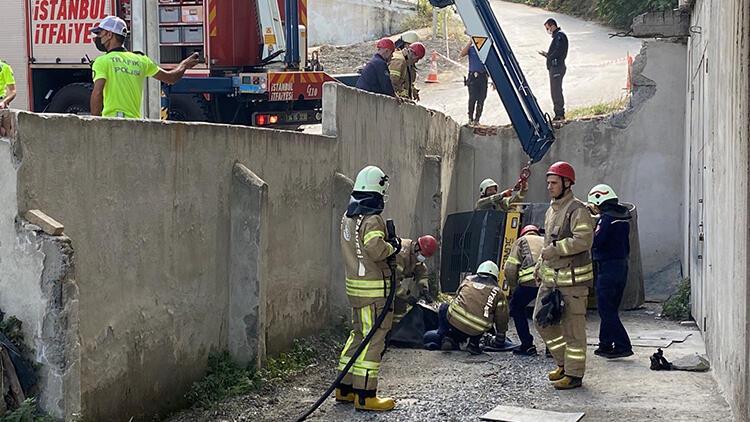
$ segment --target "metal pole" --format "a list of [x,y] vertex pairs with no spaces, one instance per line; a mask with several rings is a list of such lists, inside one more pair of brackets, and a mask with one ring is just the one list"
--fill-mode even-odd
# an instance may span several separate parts
[[437,8],[433,7],[432,12],[432,35],[433,39],[437,39],[437,21],[438,23],[437,14]]

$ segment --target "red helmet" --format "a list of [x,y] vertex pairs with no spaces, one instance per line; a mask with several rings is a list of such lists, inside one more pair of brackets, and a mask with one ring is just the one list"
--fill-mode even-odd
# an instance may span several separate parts
[[380,49],[382,48],[385,49],[395,50],[395,46],[394,42],[390,39],[386,37],[384,37],[379,40],[376,45],[377,48]]
[[425,235],[418,238],[418,244],[421,252],[423,256],[427,257],[431,257],[436,251],[438,247],[438,243],[434,236],[429,235]]
[[417,42],[410,44],[409,48],[415,55],[416,61],[420,60],[425,56],[426,52],[425,46],[420,42]]
[[524,236],[526,234],[530,232],[536,232],[538,235],[540,231],[538,227],[534,225],[528,225],[524,227],[523,227],[520,233],[520,236]]
[[570,180],[574,185],[576,176],[574,168],[568,163],[563,161],[555,163],[549,167],[546,175],[556,175]]

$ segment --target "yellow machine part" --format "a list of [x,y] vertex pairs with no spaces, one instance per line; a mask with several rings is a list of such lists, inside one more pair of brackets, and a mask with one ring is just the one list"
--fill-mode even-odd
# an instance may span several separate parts
[[503,272],[504,264],[510,253],[513,244],[518,238],[520,230],[521,218],[521,212],[517,211],[509,211],[506,215],[505,233],[502,242],[500,260],[498,264],[500,271],[498,279],[498,283],[502,288],[507,298],[510,292],[509,287],[505,281],[504,270]]

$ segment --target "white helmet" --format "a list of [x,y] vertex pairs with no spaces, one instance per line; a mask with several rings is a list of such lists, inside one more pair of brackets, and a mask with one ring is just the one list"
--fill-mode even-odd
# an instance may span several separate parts
[[498,279],[499,271],[497,264],[489,260],[484,262],[479,266],[477,270],[477,274],[492,275],[496,280]]
[[420,41],[420,39],[417,33],[413,31],[407,31],[400,36],[401,40],[407,43],[411,44]]
[[613,199],[618,200],[618,197],[613,189],[608,185],[604,184],[600,184],[593,187],[590,191],[588,195],[588,202],[595,205],[599,206],[606,201]]
[[484,196],[487,189],[494,186],[494,187],[499,188],[498,184],[493,180],[488,178],[489,179],[486,179],[480,183],[480,196]]
[[375,192],[385,196],[389,186],[388,177],[381,169],[375,166],[367,166],[358,173],[354,186],[354,191],[363,192]]

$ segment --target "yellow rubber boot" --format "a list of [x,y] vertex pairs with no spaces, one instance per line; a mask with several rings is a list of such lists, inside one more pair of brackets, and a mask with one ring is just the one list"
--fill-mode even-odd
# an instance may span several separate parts
[[548,373],[548,377],[549,381],[553,382],[561,380],[565,377],[564,371],[564,367],[558,367],[557,369]]
[[582,379],[580,378],[568,376],[564,376],[563,378],[553,383],[554,388],[558,390],[567,390],[582,387]]
[[343,391],[346,389],[336,388],[335,393],[335,400],[338,402],[353,403],[355,399],[355,396],[354,392],[350,389],[347,391]]
[[373,411],[387,411],[392,410],[395,406],[395,401],[391,398],[382,398],[378,397],[372,392],[369,397],[366,397],[357,393],[355,398],[354,405],[356,410]]

